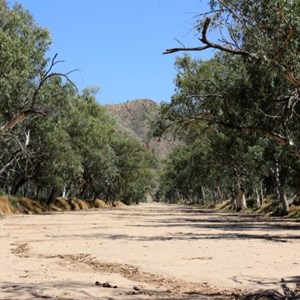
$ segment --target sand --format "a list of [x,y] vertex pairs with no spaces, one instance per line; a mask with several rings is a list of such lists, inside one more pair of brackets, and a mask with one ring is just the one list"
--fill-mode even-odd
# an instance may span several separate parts
[[234,299],[237,294],[263,289],[275,288],[280,290],[280,281],[282,277],[289,285],[300,281],[300,220],[290,220],[261,217],[249,214],[219,213],[176,205],[166,205],[154,203],[128,207],[100,209],[38,215],[20,215],[8,216],[0,219],[0,299],[176,299]]

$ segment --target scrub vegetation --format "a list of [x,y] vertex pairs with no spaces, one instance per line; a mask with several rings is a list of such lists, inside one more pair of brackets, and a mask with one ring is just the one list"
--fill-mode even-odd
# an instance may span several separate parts
[[[60,199],[65,199],[65,208],[102,207],[100,200],[107,206],[116,203],[135,204],[150,199],[163,202],[195,204],[203,206],[237,210],[250,209],[265,213],[299,215],[300,173],[300,147],[299,106],[300,66],[299,54],[300,36],[300,1],[210,1],[211,11],[198,16],[195,28],[201,43],[199,47],[166,49],[165,54],[185,52],[176,59],[177,75],[175,79],[176,90],[170,101],[159,105],[147,99],[138,100],[121,105],[103,106],[96,102],[97,88],[89,88],[79,91],[69,77],[73,70],[62,73],[56,72],[56,65],[62,63],[57,55],[51,58],[46,55],[51,43],[49,31],[36,24],[30,13],[19,4],[10,7],[5,0],[0,0],[0,190],[4,204],[10,202],[14,208],[34,199],[38,204],[31,210],[38,212],[39,208],[54,208]],[[201,51],[213,48],[215,54],[209,61],[191,58],[189,51]],[[219,41],[210,41],[210,32],[217,29],[221,33]],[[80,204],[80,198],[87,202],[86,206]]]

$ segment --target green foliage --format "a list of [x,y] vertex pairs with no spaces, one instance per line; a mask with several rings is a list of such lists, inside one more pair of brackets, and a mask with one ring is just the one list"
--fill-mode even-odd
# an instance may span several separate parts
[[117,157],[118,177],[114,189],[118,190],[118,195],[126,204],[137,203],[145,201],[146,194],[150,192],[153,183],[152,180],[153,176],[150,167],[153,167],[154,161],[153,155],[143,146],[136,140],[128,136],[123,136],[119,134],[115,134],[113,141],[113,147]]
[[[168,161],[161,177],[167,187],[161,188],[167,196],[176,191],[184,198],[192,198],[200,183],[213,191],[217,187],[222,189],[223,194],[235,193],[235,185],[253,194],[259,188],[266,192],[283,195],[283,189],[291,190],[295,193],[299,190],[300,132],[298,124],[300,112],[299,89],[300,79],[299,49],[300,39],[299,31],[300,17],[300,5],[299,1],[230,1],[217,1],[210,1],[211,11],[204,15],[197,25],[198,30],[202,36],[201,41],[208,47],[218,50],[213,58],[207,61],[192,59],[187,55],[176,59],[177,74],[176,81],[176,90],[170,103],[163,103],[157,132],[171,129],[182,137],[186,146],[174,152]],[[223,31],[223,37],[219,44],[209,42],[209,28]],[[207,154],[200,156],[196,155],[205,145]]]
[[36,81],[44,70],[47,64],[47,60],[44,56],[50,45],[50,39],[48,30],[40,27],[35,23],[31,15],[19,5],[15,5],[12,9],[8,9],[5,2],[1,4],[2,8],[0,12],[0,42],[1,46],[0,51],[0,55],[1,59],[0,64],[1,71],[0,82],[0,92],[1,96],[0,107],[0,111],[5,120],[5,115],[16,109],[29,103],[34,92]]
[[128,204],[142,201],[151,188],[153,157],[145,147],[128,135],[118,133],[116,121],[109,115],[105,108],[97,103],[95,97],[99,89],[94,87],[85,89],[80,95],[66,74],[51,73],[57,63],[56,56],[50,61],[45,55],[50,43],[49,32],[35,23],[30,13],[17,4],[11,9],[4,0],[0,0],[0,138],[0,187],[3,192],[44,199],[49,204],[62,194],[70,199],[79,197],[91,200],[102,198],[106,200],[121,200]]

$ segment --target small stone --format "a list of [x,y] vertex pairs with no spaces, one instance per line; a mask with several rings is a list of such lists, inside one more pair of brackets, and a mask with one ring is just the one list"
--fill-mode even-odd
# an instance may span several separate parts
[[111,288],[112,287],[110,283],[108,282],[106,282],[101,285],[106,288]]

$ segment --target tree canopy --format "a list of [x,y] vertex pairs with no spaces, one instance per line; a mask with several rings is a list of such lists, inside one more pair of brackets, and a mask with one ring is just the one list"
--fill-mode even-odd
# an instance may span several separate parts
[[[238,210],[247,206],[246,197],[255,197],[257,206],[261,205],[263,196],[269,194],[274,195],[286,213],[289,208],[287,194],[292,196],[300,193],[300,142],[299,115],[300,63],[299,56],[300,34],[300,2],[295,0],[275,1],[210,0],[210,12],[199,15],[195,28],[201,42],[200,46],[166,49],[165,54],[185,52],[175,63],[177,74],[175,81],[176,89],[169,103],[163,103],[153,131],[156,136],[170,130],[182,142],[166,160],[160,171],[159,182],[154,181],[156,164],[154,157],[141,142],[119,129],[115,119],[96,100],[97,89],[88,88],[80,92],[69,77],[73,70],[64,73],[56,72],[56,65],[62,62],[57,55],[51,58],[46,57],[51,41],[49,31],[36,24],[30,13],[18,4],[10,8],[5,0],[0,0],[0,191],[10,194],[19,194],[40,199],[50,204],[60,195],[72,199],[78,197],[93,200],[99,197],[107,201],[119,199],[128,204],[140,201],[158,184],[157,196],[167,201],[189,200],[193,203],[206,202],[210,197],[215,203],[229,197]],[[215,49],[213,58],[205,61],[191,58],[188,52]],[[220,32],[218,41],[209,38],[212,31]]]
[[69,78],[71,72],[59,73],[55,71],[56,64],[61,63],[56,55],[50,59],[45,55],[51,43],[49,31],[37,25],[28,11],[18,4],[10,8],[4,0],[0,0],[0,101],[0,189],[7,194],[18,194],[40,199],[49,204],[61,195],[69,199],[81,197],[90,200],[98,198],[106,200],[121,200],[127,203],[142,201],[152,184],[152,175],[150,170],[154,162],[153,155],[138,141],[128,134],[119,132],[116,122],[103,106],[96,102],[96,89],[88,88],[80,93]]
[[[192,59],[187,53],[176,61],[177,70],[176,91],[170,103],[165,103],[162,107],[161,129],[175,127],[187,130],[196,126],[203,129],[198,131],[198,136],[204,145],[204,139],[209,140],[208,149],[212,151],[214,162],[221,158],[223,169],[229,169],[227,175],[218,172],[229,187],[234,175],[236,184],[244,190],[245,181],[264,182],[264,189],[270,188],[267,178],[271,177],[274,184],[273,192],[277,193],[283,205],[284,210],[288,210],[284,189],[293,186],[295,193],[299,190],[299,173],[300,144],[299,117],[300,110],[299,101],[300,72],[299,51],[300,5],[299,1],[261,1],[217,0],[210,1],[211,11],[199,16],[196,28],[200,35],[201,47],[166,49],[166,54],[182,51],[202,51],[209,48],[217,50],[214,57],[207,61]],[[218,42],[209,41],[210,30],[218,30],[222,33]],[[193,155],[195,142],[188,141],[189,149]],[[213,179],[210,185],[216,185],[218,180]],[[206,130],[207,126],[211,128],[208,135]],[[202,173],[207,170],[203,164]],[[210,166],[216,170],[215,163]],[[256,172],[255,176],[250,174]]]

